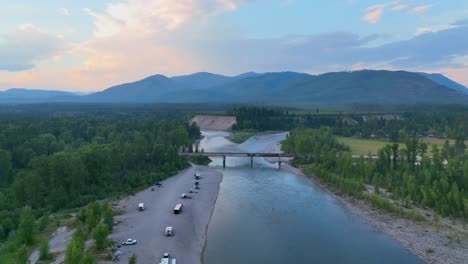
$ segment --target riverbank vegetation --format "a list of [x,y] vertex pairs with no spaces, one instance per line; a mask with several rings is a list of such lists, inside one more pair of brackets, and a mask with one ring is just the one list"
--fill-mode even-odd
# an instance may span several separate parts
[[[433,106],[426,111],[421,111],[424,107],[398,112],[374,112],[370,113],[354,112],[322,113],[318,108],[314,111],[295,111],[294,109],[263,106],[242,106],[228,110],[227,113],[236,116],[238,123],[233,127],[234,131],[252,130],[256,131],[277,130],[287,131],[296,128],[319,128],[323,126],[330,127],[333,134],[341,137],[345,140],[362,139],[380,140],[373,143],[379,144],[392,143],[404,143],[409,139],[416,137],[425,139],[426,143],[444,145],[446,140],[463,142],[468,136],[468,107]],[[364,144],[372,144],[367,142],[360,142]]]
[[[427,154],[427,145],[420,142],[418,138],[407,139],[404,149],[397,144],[389,144],[379,150],[377,159],[352,158],[347,147],[343,144],[332,134],[332,130],[326,127],[318,129],[297,129],[291,132],[290,136],[283,143],[283,149],[287,152],[297,154],[294,164],[309,167],[305,172],[312,173],[338,191],[344,194],[367,200],[373,205],[391,212],[418,220],[424,218],[414,213],[407,214],[403,208],[411,208],[413,204],[423,207],[431,208],[439,215],[468,220],[468,162],[468,157],[462,145],[447,145],[441,150],[433,144],[431,159]],[[399,201],[400,206],[390,203],[379,195],[381,189],[391,194],[392,200]],[[364,194],[365,184],[374,186],[376,194]]]
[[229,136],[229,140],[235,143],[240,144],[244,142],[251,137],[257,135],[264,135],[277,133],[284,132],[282,131],[260,131],[248,129],[246,130],[239,130],[233,131],[230,137]]
[[18,263],[31,248],[38,245],[40,236],[48,226],[49,216],[71,209],[80,207],[95,201],[128,193],[161,180],[188,166],[188,162],[178,156],[179,147],[191,145],[200,135],[200,130],[194,125],[188,125],[180,119],[172,121],[160,118],[134,114],[124,116],[107,114],[94,116],[82,115],[73,117],[65,116],[14,116],[8,115],[0,117],[0,240],[2,244],[0,251],[0,263]]

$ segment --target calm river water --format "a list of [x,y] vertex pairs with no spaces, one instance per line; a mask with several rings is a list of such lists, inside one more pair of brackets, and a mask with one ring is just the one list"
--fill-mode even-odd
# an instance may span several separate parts
[[[208,230],[208,240],[203,259],[204,264],[277,264],[292,263],[296,264],[323,263],[423,263],[413,255],[399,243],[371,226],[348,210],[328,193],[304,177],[278,170],[276,166],[267,162],[261,158],[257,158],[254,163],[254,168],[250,168],[250,161],[246,158],[228,158],[226,170],[222,168],[222,159],[216,159],[209,165],[219,169],[224,175],[215,209]],[[262,151],[270,144],[284,139],[285,134],[252,138],[240,145],[234,144],[224,138],[226,132],[204,132],[205,137],[201,144],[205,151]]]

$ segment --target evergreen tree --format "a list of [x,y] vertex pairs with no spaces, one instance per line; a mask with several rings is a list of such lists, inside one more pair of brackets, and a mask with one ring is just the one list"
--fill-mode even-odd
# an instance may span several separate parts
[[25,245],[22,245],[18,251],[16,255],[16,264],[28,264],[29,262],[28,257],[28,253],[27,249]]
[[114,220],[114,215],[112,210],[107,204],[106,207],[104,209],[103,222],[107,227],[109,231],[111,231],[113,230]]
[[99,223],[96,227],[93,232],[93,237],[95,240],[95,244],[97,249],[100,250],[104,249],[106,247],[107,243],[107,236],[109,231],[107,225],[103,223]]
[[69,243],[66,252],[65,260],[64,264],[81,264],[81,260],[83,259],[83,255],[85,247],[85,244],[82,230],[78,229],[74,234],[72,239]]
[[127,263],[132,264],[136,264],[137,262],[137,258],[135,254],[134,254],[129,258],[129,262]]
[[35,240],[35,227],[34,218],[32,213],[32,209],[29,207],[24,207],[21,212],[20,221],[18,229],[18,239],[19,243],[23,244],[30,245],[34,244]]
[[49,244],[47,240],[45,240],[41,243],[40,250],[40,260],[48,260],[52,259],[52,256],[50,252]]
[[81,258],[80,264],[97,264],[97,261],[95,257],[89,252],[87,252],[82,259]]

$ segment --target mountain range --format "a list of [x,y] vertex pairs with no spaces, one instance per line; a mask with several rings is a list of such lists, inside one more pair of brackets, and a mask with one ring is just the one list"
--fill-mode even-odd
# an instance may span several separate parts
[[440,74],[417,73],[402,71],[363,70],[350,72],[335,72],[318,75],[311,75],[303,73],[291,72],[258,73],[250,72],[233,77],[204,72],[170,78],[163,75],[154,75],[135,82],[118,85],[93,94],[81,95],[66,92],[38,90],[12,89],[0,93],[0,103],[63,102],[100,103],[198,103],[202,102],[213,103],[262,103],[304,106],[311,105],[344,105],[357,103],[370,104],[410,104],[425,103],[446,104],[455,103],[468,104],[468,89],[452,80]]

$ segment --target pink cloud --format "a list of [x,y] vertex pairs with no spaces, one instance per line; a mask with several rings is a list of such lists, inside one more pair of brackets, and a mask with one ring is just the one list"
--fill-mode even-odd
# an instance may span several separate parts
[[432,9],[432,5],[419,5],[421,6],[417,6],[412,9],[413,13],[418,14],[422,14],[429,10],[431,7]]
[[385,5],[381,4],[380,5],[376,5],[368,7],[366,10],[367,13],[363,18],[366,22],[374,24],[379,22],[382,17],[384,13],[384,11]]
[[392,11],[399,11],[407,9],[410,6],[406,4],[398,4],[391,8]]
[[[0,72],[1,88],[18,87],[41,87],[51,89],[61,89],[65,87],[72,90],[90,91],[103,89],[116,84],[132,81],[158,73],[169,75],[182,74],[196,71],[203,68],[203,60],[196,56],[190,43],[197,38],[203,37],[213,33],[208,29],[203,28],[204,22],[223,12],[228,12],[237,9],[239,5],[252,0],[198,0],[184,1],[162,0],[127,0],[126,2],[108,4],[105,12],[98,12],[88,9],[83,10],[94,20],[94,36],[89,40],[69,46],[69,50],[63,53],[81,62],[71,66],[51,57],[37,68],[21,72]],[[51,67],[43,67],[48,63],[56,63]],[[56,58],[60,58],[62,54],[53,54]]]

